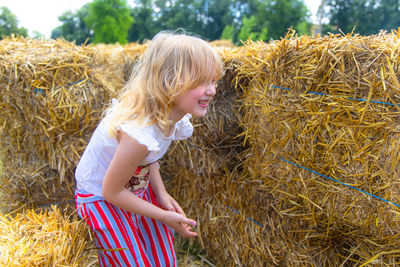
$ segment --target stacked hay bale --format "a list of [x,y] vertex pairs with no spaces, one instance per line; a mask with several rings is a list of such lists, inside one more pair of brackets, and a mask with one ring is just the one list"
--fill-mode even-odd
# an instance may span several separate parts
[[60,40],[56,41],[42,41],[19,38],[10,38],[1,41],[0,64],[2,77],[0,81],[3,89],[0,107],[2,130],[2,146],[4,150],[2,154],[4,165],[2,173],[2,202],[8,205],[8,209],[13,209],[22,203],[43,204],[43,202],[59,200],[61,196],[66,194],[71,196],[71,180],[73,169],[82,150],[86,144],[85,140],[93,128],[91,122],[99,116],[99,110],[108,94],[92,82],[88,76],[88,71],[93,55],[91,51]]
[[[83,225],[76,217],[67,216],[66,211],[71,212],[75,208],[69,207],[62,212],[58,210],[50,214],[36,214],[32,211],[24,212],[23,209],[40,207],[47,204],[73,200],[74,170],[85,147],[109,102],[122,87],[134,62],[142,52],[142,46],[131,43],[129,47],[113,46],[77,46],[64,40],[36,40],[21,38],[6,38],[1,41],[0,52],[0,84],[3,89],[0,102],[1,126],[2,165],[0,188],[1,210],[5,212],[19,210],[16,217],[4,216],[2,222],[7,225],[1,235],[1,239],[10,239],[9,242],[1,242],[7,247],[1,257],[1,264],[37,265],[41,262],[48,264],[77,266],[82,263],[82,258],[91,258],[96,251],[91,250],[83,256],[83,248],[93,244],[87,244],[86,235],[81,234]],[[55,244],[56,240],[63,242],[72,234],[68,231],[75,231],[73,238],[61,246]],[[49,231],[48,224],[65,228],[51,229],[52,233],[42,231]],[[22,229],[29,229],[29,238],[21,236],[27,233]],[[22,241],[26,242],[25,246],[20,246]]]
[[103,112],[110,100],[123,85],[127,76],[126,69],[141,53],[141,46],[133,43],[129,49],[124,49],[119,46],[77,46],[64,40],[35,40],[20,38],[8,38],[1,41],[0,60],[1,86],[3,90],[0,103],[1,125],[3,125],[1,139],[3,151],[2,155],[4,164],[1,177],[0,196],[4,204],[3,209],[12,210],[24,204],[28,204],[32,207],[72,198],[74,182],[73,172],[86,145]]
[[[368,37],[352,36],[329,36],[322,38],[301,37],[296,39],[291,31],[284,40],[267,45],[260,43],[248,43],[246,55],[242,58],[243,64],[238,70],[239,76],[251,73],[251,83],[245,88],[243,128],[251,146],[251,154],[246,163],[251,179],[260,180],[253,190],[252,198],[265,198],[271,200],[262,204],[271,207],[281,218],[281,225],[285,227],[286,234],[277,239],[285,246],[284,252],[293,256],[283,259],[280,252],[273,255],[290,265],[303,261],[318,263],[325,262],[330,265],[375,263],[384,264],[398,263],[400,259],[400,247],[397,241],[400,231],[399,207],[400,201],[398,184],[400,176],[399,152],[400,122],[400,92],[399,75],[400,41],[397,34],[382,34]],[[266,223],[269,217],[262,209],[252,209],[251,214],[253,218]],[[395,206],[379,199],[379,197],[396,204]],[[372,194],[377,197],[362,193],[358,190]]]
[[87,266],[93,258],[88,257],[87,251],[83,251],[88,247],[87,240],[89,233],[88,229],[84,223],[77,220],[75,216],[68,217],[61,214],[60,210],[54,207],[49,211],[36,212],[32,210],[28,210],[15,216],[6,215],[0,214],[0,262],[2,266]]
[[129,77],[133,67],[146,48],[146,46],[135,43],[129,43],[129,44],[122,46],[118,44],[98,44],[90,47],[94,50],[94,58],[90,68],[91,72],[91,77],[100,83],[101,86],[113,92],[115,92],[122,88]]
[[235,46],[231,40],[225,40],[221,39],[223,40],[215,40],[210,42],[210,45],[214,47],[230,48],[234,48]]
[[[218,93],[205,118],[194,118],[195,133],[191,139],[174,143],[162,163],[169,190],[189,215],[198,221],[199,242],[211,260],[222,266],[259,266],[272,265],[293,266],[376,264],[381,265],[398,264],[400,260],[398,207],[354,189],[359,189],[400,205],[398,185],[400,172],[400,127],[399,40],[397,34],[383,34],[367,37],[350,36],[296,37],[291,31],[285,39],[270,44],[249,42],[241,48],[219,49],[225,63],[226,73],[219,85]],[[4,91],[0,103],[2,131],[3,167],[0,186],[3,209],[13,209],[24,204],[32,207],[72,198],[73,171],[103,111],[127,78],[135,61],[145,48],[137,44],[122,46],[79,47],[63,41],[41,41],[22,39],[4,39],[0,48],[1,85]]]
[[9,38],[1,41],[0,62],[2,95],[0,104],[1,124],[3,125],[1,142],[4,149],[2,154],[4,165],[2,172],[1,201],[11,209],[15,208],[23,203],[35,203],[42,204],[48,200],[52,201],[59,200],[61,196],[66,194],[71,195],[70,181],[67,177],[71,177],[72,170],[85,144],[85,135],[92,130],[91,120],[98,115],[97,109],[101,106],[106,96],[104,90],[98,90],[88,77],[88,69],[93,55],[91,51],[60,40],[56,41],[42,41],[19,38]]
[[[385,265],[397,265],[400,261],[400,247],[398,240],[400,233],[399,205],[400,153],[400,117],[399,48],[400,42],[397,33],[365,37],[355,36],[297,37],[290,31],[285,39],[268,44],[250,42],[236,52],[231,60],[235,79],[227,88],[234,85],[243,96],[234,105],[240,104],[241,116],[234,125],[243,129],[243,136],[250,149],[242,146],[238,157],[231,157],[231,163],[218,165],[226,174],[206,175],[193,173],[189,165],[181,164],[184,169],[177,170],[173,184],[174,193],[190,215],[199,221],[200,242],[212,259],[224,266],[243,265],[257,266],[276,265],[284,266],[313,265],[331,266],[372,264]],[[203,144],[214,148],[210,154],[220,155],[215,137]],[[193,140],[206,140],[208,135],[196,130]],[[189,152],[174,150],[172,157],[184,158],[181,153]],[[200,165],[208,166],[217,161],[208,156],[212,161]],[[207,118],[198,124],[205,126]],[[190,162],[190,156],[186,156],[186,163]],[[213,132],[221,133],[220,127]],[[213,111],[206,116],[213,117]],[[240,168],[232,168],[236,163]]]

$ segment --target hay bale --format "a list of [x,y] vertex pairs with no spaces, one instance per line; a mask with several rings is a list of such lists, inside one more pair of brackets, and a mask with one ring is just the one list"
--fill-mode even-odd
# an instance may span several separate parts
[[88,263],[89,255],[85,249],[88,249],[88,242],[89,232],[84,222],[77,220],[76,216],[67,217],[61,214],[60,210],[54,207],[49,211],[44,211],[36,212],[32,210],[28,210],[22,213],[19,213],[14,216],[0,214],[0,263],[4,266],[80,266]]
[[[244,86],[243,127],[251,148],[247,163],[249,176],[260,181],[253,189],[254,195],[259,189],[268,192],[269,198],[276,199],[273,208],[283,217],[294,217],[302,223],[297,225],[292,222],[288,228],[295,233],[290,240],[284,240],[286,247],[295,242],[298,246],[307,248],[316,245],[327,248],[325,252],[311,249],[306,253],[308,263],[316,257],[331,266],[346,262],[392,264],[400,259],[398,240],[400,232],[399,206],[389,204],[334,181],[334,179],[392,202],[400,204],[398,181],[400,177],[399,151],[400,123],[400,86],[397,80],[399,74],[399,40],[396,34],[382,34],[366,37],[356,36],[296,37],[290,32],[285,39],[269,44],[248,42],[244,50],[242,59],[243,65],[238,68],[238,77],[251,75],[249,86]],[[268,221],[267,215],[253,209],[252,216],[261,221]],[[297,263],[287,258],[289,265]],[[314,171],[326,176],[318,175],[308,170]],[[380,104],[372,101],[388,103]]]
[[[99,86],[99,82],[92,77],[90,68],[93,63],[94,52],[90,47],[78,46],[63,40],[35,40],[20,38],[6,38],[1,41],[0,56],[0,71],[1,75],[0,84],[3,90],[0,102],[0,122],[3,127],[1,141],[3,150],[2,161],[7,168],[3,170],[1,179],[6,181],[12,177],[21,181],[14,181],[16,185],[37,186],[41,188],[70,188],[66,190],[59,190],[59,197],[65,197],[64,192],[72,192],[71,188],[74,184],[73,171],[92,133],[98,122],[105,107],[105,103],[109,102],[113,92],[107,88]],[[56,172],[56,176],[35,179],[44,175],[37,176],[35,172],[28,174],[28,170],[35,171],[38,166],[45,172]],[[31,196],[29,200],[36,200],[40,203],[46,202],[43,193],[35,196]],[[2,195],[7,194],[16,195],[11,191],[3,191]],[[14,176],[18,172],[25,172],[21,177]]]
[[[398,184],[400,172],[400,127],[399,38],[395,33],[365,37],[355,36],[297,37],[290,31],[284,39],[267,44],[250,42],[240,48],[218,50],[224,58],[226,72],[207,117],[194,119],[195,133],[191,139],[175,143],[162,163],[165,177],[174,178],[167,181],[169,189],[188,214],[199,221],[199,243],[217,265],[236,266],[246,265],[327,266],[372,264],[381,265],[398,264],[400,257],[398,241],[399,231],[399,211],[397,207],[326,178],[330,177],[400,205]],[[72,172],[104,108],[126,78],[137,56],[128,56],[130,48],[109,47],[109,54],[92,47],[85,48],[54,43],[34,43],[40,52],[47,46],[56,55],[62,54],[64,47],[84,56],[68,57],[69,63],[54,65],[39,60],[39,52],[30,51],[30,58],[24,44],[8,44],[28,41],[21,39],[7,40],[3,43],[11,48],[0,53],[1,83],[6,90],[0,105],[3,128],[3,142],[6,156],[1,194],[7,194],[7,187],[13,188],[18,203],[35,200],[51,192],[57,192],[67,177],[73,180]],[[98,65],[115,65],[116,80],[107,85],[110,67]],[[79,83],[66,86],[64,81],[83,74],[85,79]],[[44,65],[48,70],[41,79],[37,73]],[[145,48],[133,45],[133,52]],[[10,110],[19,116],[14,122]],[[307,169],[320,173],[327,177],[315,174]],[[22,179],[13,185],[13,179]],[[7,201],[13,201],[9,194]]]
[[6,213],[24,207],[36,207],[50,203],[57,203],[57,202],[70,200],[73,195],[72,186],[65,186],[66,183],[61,183],[57,171],[48,167],[47,163],[36,161],[25,162],[20,159],[13,159],[10,164],[6,160],[1,172],[0,193],[1,204],[0,211]]
[[124,85],[129,78],[133,67],[144,52],[147,46],[134,43],[130,43],[123,46],[116,44],[97,44],[90,47],[94,50],[94,56],[93,63],[91,66],[91,75],[96,81],[100,83],[100,86],[108,89],[113,92],[118,92]]
[[[230,57],[234,80],[228,84],[236,87],[237,95],[231,98],[233,109],[240,110],[239,116],[230,117],[243,131],[241,136],[251,148],[239,147],[231,164],[221,164],[211,172],[198,172],[202,167],[211,165],[217,160],[207,155],[212,163],[202,162],[197,166],[188,164],[200,157],[189,156],[185,158],[175,150],[169,156],[187,162],[179,166],[187,167],[176,171],[168,186],[188,214],[198,220],[199,241],[212,261],[225,266],[264,266],[268,265],[291,266],[328,266],[372,264],[377,265],[399,264],[400,248],[397,241],[400,233],[398,207],[297,166],[305,167],[400,205],[398,183],[400,171],[399,156],[400,119],[399,108],[400,98],[397,78],[399,74],[399,40],[397,34],[382,34],[367,37],[355,36],[297,37],[290,31],[285,39],[268,44],[249,42]],[[200,130],[193,137],[194,141],[206,138]],[[217,109],[211,109],[207,116],[213,117]]]
[[235,46],[231,40],[215,40],[210,42],[210,45],[214,47],[230,48],[234,48]]

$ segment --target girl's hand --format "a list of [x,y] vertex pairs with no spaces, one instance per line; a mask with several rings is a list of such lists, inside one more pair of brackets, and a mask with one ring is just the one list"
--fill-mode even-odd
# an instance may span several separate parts
[[195,221],[191,219],[187,218],[183,215],[173,211],[167,211],[165,216],[164,217],[161,221],[169,226],[179,233],[181,235],[188,238],[197,236],[196,232],[192,231],[192,227],[196,227],[196,221]]
[[167,192],[163,192],[157,196],[157,200],[159,203],[161,207],[169,211],[173,211],[178,213],[186,217],[186,216],[183,210],[174,198],[170,196]]

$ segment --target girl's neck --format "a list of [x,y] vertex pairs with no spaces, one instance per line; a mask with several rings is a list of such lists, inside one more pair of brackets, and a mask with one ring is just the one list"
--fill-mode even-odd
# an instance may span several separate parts
[[185,115],[185,113],[179,110],[177,110],[173,108],[170,114],[169,118],[171,122],[172,126],[174,126],[176,122],[177,122],[182,119]]
[[164,130],[163,134],[166,136],[171,136],[173,133],[175,128],[175,124],[185,116],[185,113],[175,108],[173,108],[170,114],[169,118],[170,122],[167,128],[167,129]]
[[158,125],[157,126],[159,130],[162,134],[163,135],[166,137],[170,137],[174,132],[175,128],[175,123],[169,123],[169,125],[165,127],[160,127],[162,126]]

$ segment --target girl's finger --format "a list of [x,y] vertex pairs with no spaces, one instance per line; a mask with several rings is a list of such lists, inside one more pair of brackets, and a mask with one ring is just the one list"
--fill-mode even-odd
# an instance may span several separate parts
[[189,225],[184,223],[182,223],[186,229],[190,230],[193,228]]
[[183,229],[180,231],[178,232],[180,232],[182,236],[187,237],[193,237],[197,236],[197,233],[192,231],[183,225]]
[[184,222],[181,223],[188,225],[192,226],[190,227],[195,227],[197,223],[197,222],[191,219],[187,218],[186,219]]
[[186,218],[186,215],[183,210],[177,202],[173,199],[171,201],[173,206],[175,207],[176,212],[185,216]]

